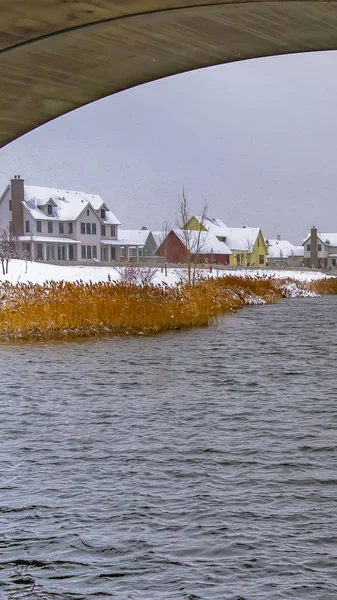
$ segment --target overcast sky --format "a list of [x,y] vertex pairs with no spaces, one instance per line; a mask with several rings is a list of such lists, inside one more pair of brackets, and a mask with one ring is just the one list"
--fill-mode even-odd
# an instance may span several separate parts
[[166,218],[174,225],[178,197],[184,187],[193,212],[197,213],[205,198],[209,206],[209,214],[220,218],[229,226],[260,226],[266,238],[280,236],[298,244],[313,223],[322,231],[337,231],[337,52],[285,56],[241,62],[196,71],[158,81],[112,96],[66,115],[26,135],[0,151],[0,188],[4,188],[11,176],[18,173],[30,184],[82,190],[100,194],[126,228],[146,226],[158,230]]

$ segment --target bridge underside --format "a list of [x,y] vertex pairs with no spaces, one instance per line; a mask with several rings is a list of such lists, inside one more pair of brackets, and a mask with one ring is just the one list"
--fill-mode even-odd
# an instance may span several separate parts
[[131,87],[167,76],[203,67],[250,58],[299,52],[337,49],[337,0],[331,0],[207,0],[84,0],[0,0],[0,147],[49,120],[95,100]]

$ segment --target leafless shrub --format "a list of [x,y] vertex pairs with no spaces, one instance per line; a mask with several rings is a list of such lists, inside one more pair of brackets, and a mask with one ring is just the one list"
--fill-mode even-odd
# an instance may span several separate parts
[[140,284],[147,285],[152,284],[157,273],[157,269],[148,266],[146,267],[141,267],[135,264],[131,264],[125,266],[116,268],[117,271],[120,277],[120,282],[124,283],[133,284]]
[[138,265],[130,264],[122,267],[117,267],[116,269],[120,277],[120,281],[123,283],[138,283],[140,279],[140,275],[141,269]]
[[6,228],[0,230],[0,259],[2,267],[2,271],[3,275],[8,274],[8,269],[9,263],[12,259],[17,258],[23,257],[23,251],[22,246],[19,240]]
[[149,266],[148,267],[144,267],[140,269],[140,273],[139,277],[140,283],[148,285],[153,283],[155,277],[158,270]]

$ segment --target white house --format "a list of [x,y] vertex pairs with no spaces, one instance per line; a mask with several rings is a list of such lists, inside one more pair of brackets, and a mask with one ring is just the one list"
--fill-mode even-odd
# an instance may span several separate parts
[[303,246],[297,246],[293,244],[287,240],[282,240],[279,235],[276,239],[271,239],[269,238],[265,240],[267,245],[267,261],[269,265],[299,265],[303,264],[304,256],[304,250]]
[[304,264],[307,266],[317,268],[324,268],[328,267],[335,268],[337,265],[337,233],[326,233],[317,231],[316,227],[313,227],[310,233],[308,233],[303,242],[304,252]]
[[22,242],[27,256],[35,260],[52,261],[73,261],[84,262],[93,261],[114,262],[122,259],[127,260],[131,257],[139,258],[142,252],[143,244],[142,240],[119,240],[120,222],[110,208],[99,195],[76,191],[26,185],[21,176],[15,176],[0,197],[0,228],[7,228]]

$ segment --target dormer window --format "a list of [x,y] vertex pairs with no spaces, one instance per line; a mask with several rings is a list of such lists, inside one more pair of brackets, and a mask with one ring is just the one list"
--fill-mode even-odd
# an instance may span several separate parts
[[53,205],[51,204],[47,204],[47,214],[51,216],[52,216],[53,212]]
[[101,207],[100,212],[101,219],[105,219],[106,217],[106,211],[103,207],[102,209]]

